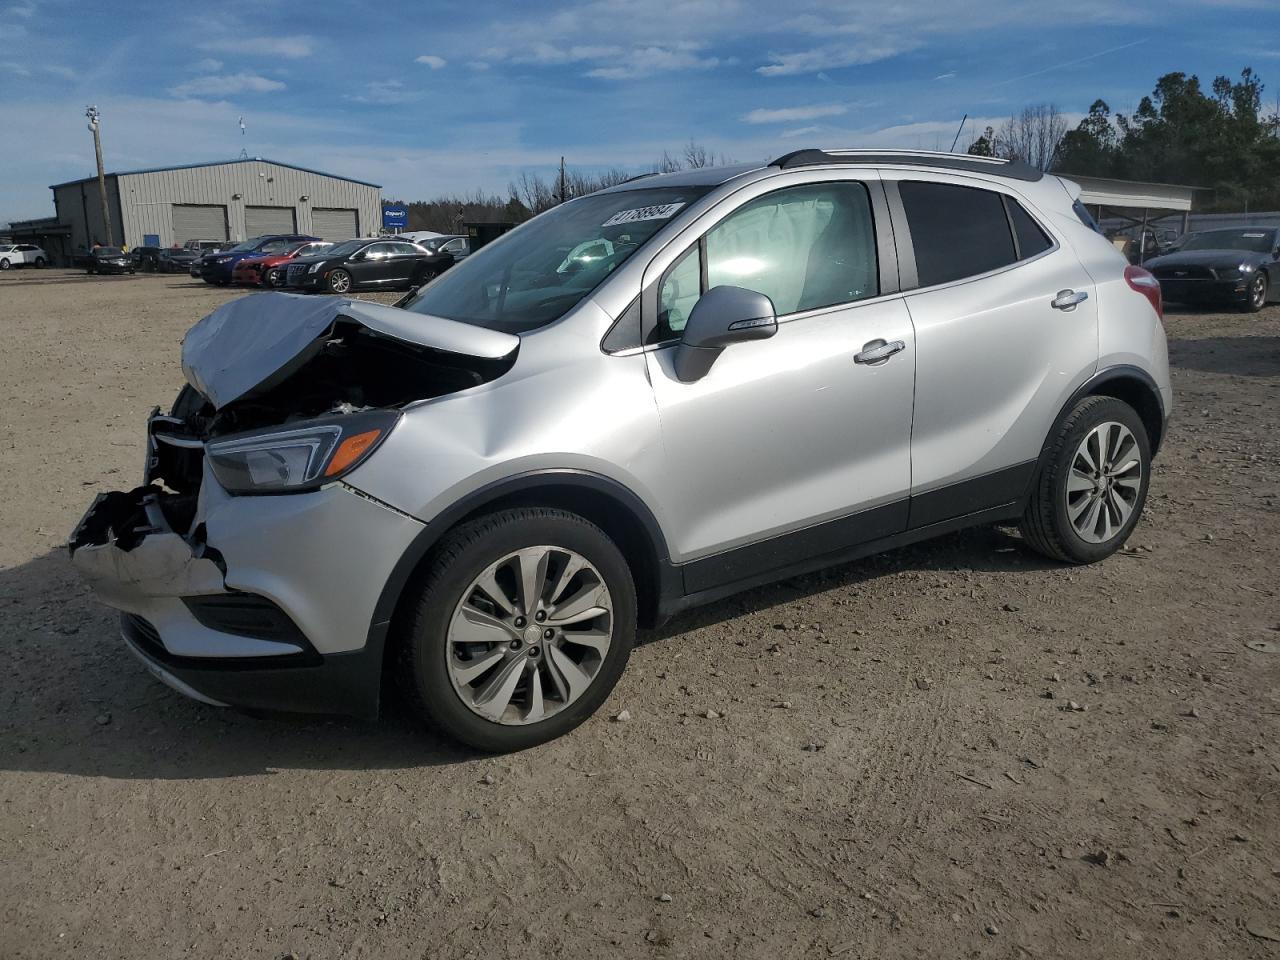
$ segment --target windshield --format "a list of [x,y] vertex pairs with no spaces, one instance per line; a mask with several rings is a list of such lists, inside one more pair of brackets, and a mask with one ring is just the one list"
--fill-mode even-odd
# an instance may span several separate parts
[[237,244],[221,252],[236,252],[251,251],[255,250],[259,241],[257,237]]
[[94,256],[105,257],[115,257],[123,255],[120,247],[99,247],[94,250]]
[[1274,248],[1275,238],[1273,231],[1228,229],[1210,231],[1192,234],[1180,248],[1184,251],[1195,250],[1234,250],[1265,253],[1269,252]]
[[681,210],[708,192],[710,187],[667,187],[588,195],[544,212],[509,236],[503,237],[451,267],[405,306],[412,312],[435,315],[508,333],[524,333],[554,321],[574,307]]

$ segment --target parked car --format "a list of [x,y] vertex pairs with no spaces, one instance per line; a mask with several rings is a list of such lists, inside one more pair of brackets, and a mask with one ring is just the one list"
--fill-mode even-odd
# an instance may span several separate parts
[[1146,266],[1158,280],[1165,300],[1193,304],[1233,305],[1247,312],[1258,312],[1270,300],[1280,296],[1280,228],[1244,226],[1191,233],[1173,252],[1149,260]]
[[238,262],[233,271],[233,282],[240,285],[279,287],[284,285],[284,267],[295,258],[316,255],[333,246],[331,241],[310,241],[296,244],[282,252],[263,256],[248,257]]
[[430,253],[418,245],[405,241],[391,241],[374,238],[351,240],[337,244],[319,254],[294,259],[288,266],[284,283],[288,288],[311,292],[322,291],[343,294],[359,289],[407,289],[422,283],[453,265],[452,254]]
[[982,523],[1020,522],[1026,546],[1060,563],[1094,563],[1118,550],[1138,522],[1172,402],[1159,284],[1094,232],[1075,185],[1021,163],[947,154],[801,150],[764,165],[690,170],[620,185],[558,205],[468,257],[398,308],[343,297],[318,301],[269,293],[231,300],[195,325],[182,344],[187,384],[168,414],[151,417],[143,488],[99,496],[70,537],[71,559],[104,601],[122,610],[126,644],[165,682],[207,703],[375,714],[385,665],[427,721],[481,750],[512,751],[564,734],[600,708],[625,667],[638,624],[653,627],[678,611],[772,581]]
[[182,249],[194,252],[199,255],[203,255],[207,253],[217,252],[230,245],[227,240],[219,240],[189,239],[183,245]]
[[165,252],[164,248],[156,246],[140,246],[130,249],[129,255],[140,272],[158,272],[161,268],[161,262]]
[[204,255],[200,260],[200,276],[208,283],[216,285],[225,285],[231,282],[235,265],[241,260],[253,256],[279,253],[300,242],[320,239],[309,235],[290,234],[286,235],[270,235],[255,237],[224,250]]
[[190,271],[193,265],[199,257],[198,251],[183,247],[185,248],[166,248],[161,251],[157,264],[157,268],[160,272],[171,273],[185,273]]
[[133,258],[119,247],[111,246],[100,246],[93,249],[88,256],[86,272],[90,274],[132,274],[136,272],[137,266]]
[[0,270],[7,270],[15,267],[26,266],[32,266],[38,269],[44,267],[48,261],[48,256],[42,248],[31,244],[0,244]]
[[471,251],[469,238],[462,235],[446,235],[436,238],[420,241],[419,245],[431,253],[444,253],[450,255],[455,263],[469,255]]

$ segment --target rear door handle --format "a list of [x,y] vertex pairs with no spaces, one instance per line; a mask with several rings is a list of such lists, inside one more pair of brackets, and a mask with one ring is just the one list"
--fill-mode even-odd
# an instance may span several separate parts
[[1053,308],[1065,311],[1071,311],[1079,304],[1088,299],[1088,295],[1087,291],[1075,291],[1070,289],[1066,289],[1058,292],[1054,299],[1050,302]]
[[854,361],[859,364],[876,365],[884,362],[900,351],[904,350],[906,346],[905,342],[900,340],[888,341],[877,339],[864,344],[863,350],[854,356]]

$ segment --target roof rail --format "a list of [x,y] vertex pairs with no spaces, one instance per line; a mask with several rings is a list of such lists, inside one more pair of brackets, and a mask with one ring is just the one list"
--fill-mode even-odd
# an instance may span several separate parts
[[834,150],[804,149],[785,154],[768,164],[782,169],[833,164],[853,164],[868,165],[883,164],[912,165],[990,174],[1030,182],[1039,181],[1044,175],[1042,171],[1020,160],[916,150],[846,149]]

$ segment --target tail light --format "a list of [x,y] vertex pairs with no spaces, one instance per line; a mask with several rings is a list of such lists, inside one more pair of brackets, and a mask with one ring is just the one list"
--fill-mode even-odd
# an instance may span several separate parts
[[1129,288],[1142,295],[1150,302],[1158,317],[1163,321],[1163,307],[1161,290],[1159,282],[1152,273],[1139,266],[1133,265],[1127,265],[1124,272],[1124,278]]

